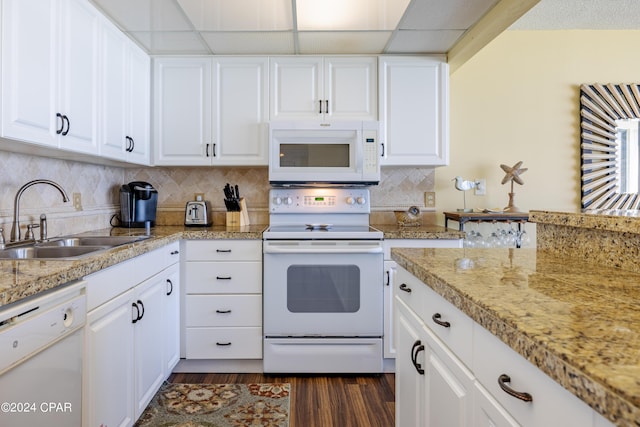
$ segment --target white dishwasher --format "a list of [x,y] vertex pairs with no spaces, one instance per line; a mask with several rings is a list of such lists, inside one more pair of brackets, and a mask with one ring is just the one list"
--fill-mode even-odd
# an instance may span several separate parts
[[70,285],[0,310],[0,426],[15,427],[63,426],[67,427],[80,426],[82,418],[82,363],[84,327],[86,316],[86,297],[84,293],[84,282],[75,282]]

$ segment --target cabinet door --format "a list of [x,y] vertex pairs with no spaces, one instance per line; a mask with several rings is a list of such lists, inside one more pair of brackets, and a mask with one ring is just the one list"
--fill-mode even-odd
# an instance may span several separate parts
[[61,19],[60,23],[61,35],[58,55],[60,62],[58,77],[58,112],[66,118],[66,125],[60,135],[59,142],[60,148],[68,149],[72,151],[93,154],[98,154],[97,137],[97,110],[96,106],[98,85],[97,70],[99,16],[97,12],[88,2],[79,0],[61,0]]
[[102,34],[101,43],[101,93],[100,116],[100,155],[106,157],[118,160],[125,160],[126,156],[125,147],[127,98],[125,97],[127,81],[127,40],[115,26],[105,23]]
[[127,162],[146,165],[150,164],[150,59],[147,54],[129,41],[127,45],[128,59],[127,100],[127,135],[130,139],[126,145],[128,151]]
[[474,411],[475,427],[518,427],[519,425],[508,413],[480,384],[476,383],[474,387]]
[[422,335],[422,328],[420,320],[414,315],[400,299],[396,298],[395,325],[395,332],[397,349],[396,362],[395,389],[395,416],[396,427],[424,427],[425,386],[424,373],[419,373],[417,368],[424,369],[425,352],[426,348]]
[[377,57],[329,57],[324,59],[324,85],[325,89],[323,111],[326,119],[367,120],[377,120],[378,114],[377,85]]
[[179,265],[175,264],[167,269],[163,274],[165,278],[164,315],[164,329],[165,335],[164,358],[164,368],[165,366],[164,378],[168,377],[180,359],[180,276]]
[[471,425],[473,421],[473,376],[456,356],[446,348],[444,344],[425,326],[422,334],[426,347],[425,362],[425,414],[426,418],[425,427],[452,426],[465,427]]
[[154,60],[154,161],[156,165],[210,165],[212,144],[211,135],[211,80],[212,60],[208,58],[164,58]]
[[268,114],[268,58],[264,57],[254,58],[222,58],[214,60],[213,111],[213,128],[214,134],[212,151],[213,159],[213,164],[226,165],[268,165],[268,134],[267,130]]
[[321,57],[275,57],[270,59],[270,116],[271,120],[282,119],[305,119],[318,120],[322,119],[324,110],[324,91],[322,77],[322,66],[323,62]]
[[384,288],[384,337],[383,335],[384,346],[383,350],[384,354],[384,358],[396,358],[396,345],[393,325],[394,307],[394,303],[393,284],[397,265],[395,261],[384,261],[384,274],[383,278]]
[[88,313],[86,329],[83,404],[84,425],[93,426],[131,426],[134,421],[134,325],[132,321],[132,305],[134,293],[131,289]]
[[4,137],[50,146],[57,146],[57,136],[54,130],[61,125],[55,115],[56,64],[58,38],[56,21],[58,16],[58,2],[46,0],[3,0],[2,8],[2,133]]
[[381,137],[384,145],[382,165],[447,165],[449,161],[448,102],[448,67],[444,59],[439,57],[380,57],[380,78],[379,82]]
[[135,415],[136,419],[140,416],[164,380],[164,347],[166,340],[166,334],[163,315],[164,301],[166,294],[166,279],[160,274],[151,278],[134,288],[136,292],[135,301],[140,309],[140,315],[135,325],[134,331],[135,371]]

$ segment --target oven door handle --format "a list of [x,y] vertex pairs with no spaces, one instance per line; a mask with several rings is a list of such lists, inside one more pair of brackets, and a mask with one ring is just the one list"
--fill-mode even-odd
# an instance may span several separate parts
[[379,246],[367,248],[359,247],[312,247],[314,248],[292,246],[286,247],[280,247],[268,246],[264,248],[264,253],[275,254],[374,254],[383,253],[383,248]]

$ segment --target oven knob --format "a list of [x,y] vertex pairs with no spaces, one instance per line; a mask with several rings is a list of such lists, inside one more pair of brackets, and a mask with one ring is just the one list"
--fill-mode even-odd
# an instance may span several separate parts
[[293,201],[291,197],[286,197],[284,200],[285,205],[292,205]]
[[275,197],[273,201],[275,205],[281,205],[282,203],[282,199],[279,197]]
[[357,197],[357,204],[361,205],[365,204],[366,201],[365,198],[360,196],[361,197]]
[[355,200],[354,198],[350,196],[351,197],[347,197],[346,202],[348,205],[352,205],[355,204]]

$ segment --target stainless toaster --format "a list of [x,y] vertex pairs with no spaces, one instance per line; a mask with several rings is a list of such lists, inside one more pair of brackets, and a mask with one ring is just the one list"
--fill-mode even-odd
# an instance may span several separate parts
[[185,214],[185,226],[212,226],[211,211],[211,207],[209,201],[190,201],[186,203]]

